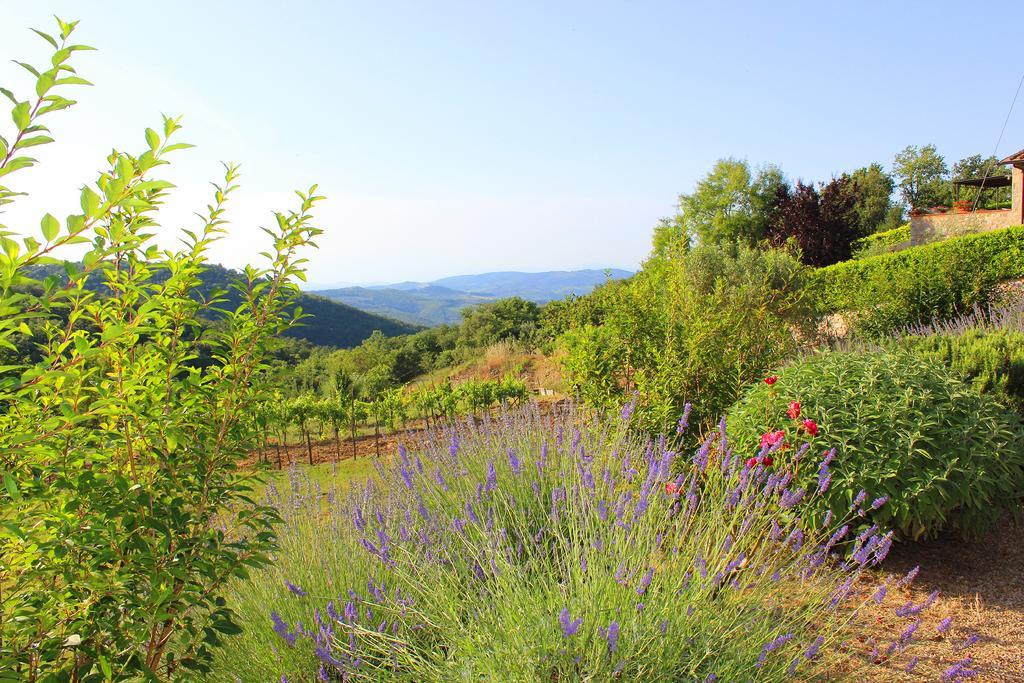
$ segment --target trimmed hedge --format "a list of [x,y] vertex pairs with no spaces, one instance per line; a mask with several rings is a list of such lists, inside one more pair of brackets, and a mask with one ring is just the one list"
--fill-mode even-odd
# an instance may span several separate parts
[[814,283],[822,313],[855,312],[860,315],[853,316],[856,328],[869,333],[883,334],[902,327],[955,316],[977,306],[984,307],[990,304],[996,285],[1005,280],[1024,278],[1024,225],[990,232],[966,236],[863,259],[843,262],[814,271]]
[[854,254],[853,259],[866,258],[877,255],[890,252],[892,247],[910,241],[910,224],[905,224],[900,227],[885,231],[875,233],[854,242],[852,246]]
[[[992,527],[1008,509],[1018,515],[1024,496],[1024,437],[1019,416],[1004,408],[992,395],[984,395],[935,359],[923,358],[905,350],[885,351],[825,352],[795,362],[779,370],[775,384],[756,383],[728,413],[729,444],[741,458],[764,454],[764,436],[782,432],[783,447],[773,452],[774,466],[787,471],[801,452],[800,444],[810,442],[809,462],[800,463],[795,485],[820,494],[805,519],[817,522],[830,510],[837,519],[860,506],[864,512],[863,523],[894,530],[903,539],[931,538],[945,529],[956,529],[968,537]],[[828,470],[819,470],[813,458],[832,446],[838,451]],[[800,404],[797,418],[787,413],[795,400]],[[890,499],[886,506],[871,503],[884,495]],[[803,420],[815,421],[810,432]]]

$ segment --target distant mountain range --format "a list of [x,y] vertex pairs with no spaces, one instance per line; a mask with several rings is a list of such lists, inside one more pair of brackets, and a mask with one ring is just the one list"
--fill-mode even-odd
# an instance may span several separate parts
[[608,278],[620,279],[632,276],[631,272],[619,269],[599,270],[585,270],[530,273],[509,271],[447,277],[430,282],[404,282],[388,285],[363,287],[355,286],[316,290],[310,293],[335,300],[364,311],[418,325],[453,324],[459,322],[464,307],[512,296],[516,296],[540,303],[563,298],[572,294],[584,295]]

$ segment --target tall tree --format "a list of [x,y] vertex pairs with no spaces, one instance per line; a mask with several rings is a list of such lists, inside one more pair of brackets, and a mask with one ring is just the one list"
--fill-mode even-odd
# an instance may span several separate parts
[[861,236],[866,236],[874,233],[887,224],[887,219],[894,204],[892,197],[895,186],[893,179],[885,172],[880,164],[874,162],[868,166],[857,169],[849,175],[856,188],[857,197],[855,209],[857,233]]
[[730,158],[719,160],[712,169],[696,186],[692,194],[679,195],[680,216],[663,222],[656,233],[655,251],[659,252],[659,245],[664,246],[664,238],[680,226],[689,238],[695,238],[700,244],[716,244],[740,241],[749,244],[755,244],[764,238],[776,206],[777,187],[786,183],[779,167],[767,165],[753,174],[747,162]]
[[948,168],[944,159],[938,152],[934,145],[929,144],[921,147],[908,146],[894,157],[893,170],[901,196],[910,208],[920,208],[945,204],[949,202]]
[[684,224],[688,233],[704,244],[739,241],[756,241],[760,237],[752,233],[752,222],[750,218],[750,192],[751,174],[748,164],[744,161],[729,158],[719,160],[708,174],[697,183],[693,193],[679,196],[679,206]]
[[808,184],[798,181],[791,190],[779,191],[779,206],[775,220],[769,230],[769,241],[777,247],[792,241],[799,247],[802,261],[808,265],[825,266],[850,258],[852,243],[857,237],[857,196],[856,187],[850,176],[844,174],[821,187],[820,194],[813,184]]

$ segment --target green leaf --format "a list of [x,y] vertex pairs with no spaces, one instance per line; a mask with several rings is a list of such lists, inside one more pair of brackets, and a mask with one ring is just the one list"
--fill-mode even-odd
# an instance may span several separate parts
[[51,44],[54,49],[59,49],[59,46],[56,40],[48,34],[33,28],[29,30],[31,30]]
[[41,221],[41,228],[44,239],[48,242],[52,241],[59,233],[60,223],[55,217],[48,213],[44,215]]
[[41,135],[21,140],[18,144],[19,149],[45,144],[53,142],[53,139],[48,136]]
[[101,670],[106,679],[112,679],[112,670],[110,665],[107,659],[103,655],[99,655],[98,660]]
[[160,139],[158,134],[154,130],[150,128],[146,128],[145,133],[145,137],[151,151],[156,151],[160,144]]
[[13,500],[17,501],[21,500],[21,494],[13,477],[8,473],[4,473],[4,484],[6,489]]
[[81,195],[81,206],[86,216],[91,217],[96,217],[101,201],[100,196],[89,187],[83,187]]
[[25,101],[17,104],[12,111],[12,120],[19,131],[23,131],[29,126],[31,118],[30,113],[30,107],[29,102]]

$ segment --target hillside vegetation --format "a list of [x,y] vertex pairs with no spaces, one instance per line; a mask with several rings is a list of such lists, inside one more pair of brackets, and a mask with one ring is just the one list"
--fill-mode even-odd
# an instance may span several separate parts
[[[1024,344],[1020,309],[987,309],[1003,279],[1020,275],[1024,227],[850,261],[869,235],[899,227],[907,207],[947,199],[949,173],[934,148],[906,148],[894,159],[894,177],[875,164],[818,184],[787,180],[779,169],[723,159],[654,231],[652,254],[638,273],[544,305],[516,295],[466,308],[459,323],[419,331],[298,292],[306,253],[320,233],[313,214],[321,198],[315,185],[297,193],[291,209],[274,213],[262,262],[234,274],[205,262],[211,246],[229,232],[224,210],[237,187],[238,167],[228,165],[198,223],[172,252],[152,244],[163,206],[176,198],[162,168],[182,150],[179,119],[164,117],[157,129],[145,128],[135,153],[111,151],[98,175],[80,189],[81,212],[0,233],[0,408],[0,679],[40,682],[177,681],[622,681],[967,680],[983,669],[956,614],[923,622],[942,597],[902,598],[920,568],[893,576],[884,564],[894,547],[908,539],[983,533],[1024,508],[1024,433],[1019,408]],[[36,31],[48,53],[29,88],[1,91],[13,104],[0,144],[0,179],[37,164],[23,150],[53,142],[43,124],[75,103],[62,94],[87,83],[70,65],[86,47],[71,41],[77,24],[57,19],[57,34]],[[266,476],[296,439],[314,466],[314,438],[332,440],[334,459],[358,458],[357,438],[372,431],[377,459],[365,480],[313,468]],[[572,401],[530,401],[558,364]],[[342,350],[281,339],[297,330],[300,306],[310,307],[306,338],[356,345]],[[844,340],[820,334],[823,319],[839,309],[852,323]],[[983,162],[979,155],[954,166],[964,173]],[[0,206],[21,196],[3,185]]]

